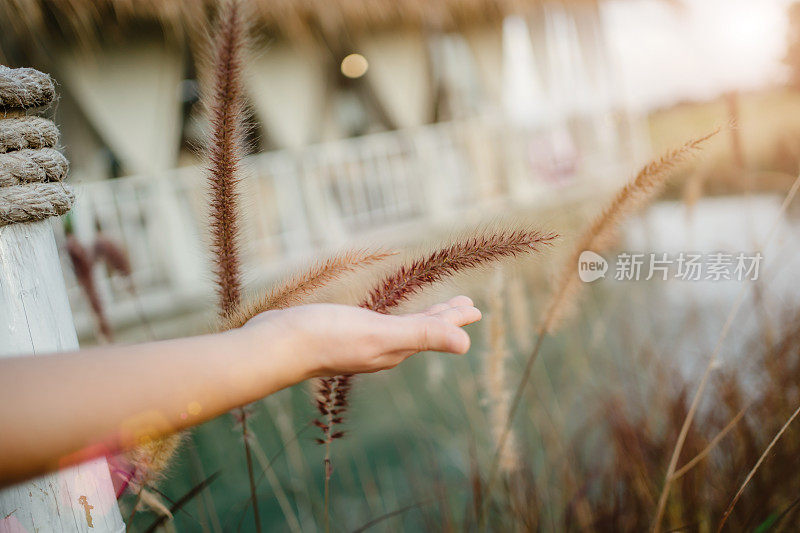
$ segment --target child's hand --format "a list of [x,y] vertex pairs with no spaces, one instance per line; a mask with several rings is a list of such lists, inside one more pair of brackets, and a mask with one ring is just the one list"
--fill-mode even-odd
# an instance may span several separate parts
[[428,350],[462,354],[468,351],[470,344],[469,336],[460,327],[481,319],[481,313],[467,296],[459,296],[445,303],[435,305],[420,313],[395,316],[382,314],[355,307],[330,304],[315,304],[262,313],[251,319],[240,331],[247,334],[256,346],[263,346],[266,351],[274,339],[288,336],[290,349],[297,358],[297,363],[304,366],[308,377],[374,372],[393,367],[415,353]]

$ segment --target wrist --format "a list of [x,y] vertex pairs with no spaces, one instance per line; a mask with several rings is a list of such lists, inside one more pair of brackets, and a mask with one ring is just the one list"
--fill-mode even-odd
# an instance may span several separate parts
[[261,372],[268,374],[271,378],[282,377],[282,381],[287,381],[289,386],[319,375],[319,369],[316,363],[316,358],[312,357],[308,349],[306,336],[291,326],[284,326],[265,321],[264,323],[256,324],[239,328],[221,333],[232,338],[237,351],[253,363],[254,369],[260,376]]

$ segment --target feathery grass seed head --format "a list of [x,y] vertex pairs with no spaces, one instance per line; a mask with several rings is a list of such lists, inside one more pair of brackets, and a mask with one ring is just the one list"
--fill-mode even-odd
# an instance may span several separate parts
[[343,251],[313,265],[305,271],[292,275],[274,287],[263,296],[235,307],[223,320],[221,329],[226,330],[238,328],[242,326],[253,317],[260,313],[270,310],[285,308],[302,303],[305,298],[317,290],[336,280],[343,275],[359,269],[367,267],[391,257],[395,252],[383,250],[356,249]]
[[719,133],[720,127],[706,135],[689,141],[680,147],[667,152],[659,158],[646,164],[633,179],[620,189],[608,205],[579,238],[573,252],[561,270],[553,292],[542,319],[542,331],[552,333],[563,321],[572,309],[581,287],[576,268],[580,254],[585,250],[598,251],[606,247],[613,238],[620,223],[629,215],[641,209],[653,200],[663,189],[667,180],[678,165],[699,151],[704,143]]
[[[497,261],[539,251],[550,245],[559,237],[556,233],[524,228],[475,231],[465,237],[422,257],[402,265],[394,272],[384,277],[369,293],[360,306],[381,313],[386,313],[433,284],[464,271],[481,267]],[[329,420],[346,412],[353,375],[341,375],[328,382],[332,392],[326,399],[318,398],[318,407],[326,412]],[[331,432],[330,426],[324,442],[329,442],[344,435]]]
[[243,78],[244,56],[247,45],[247,22],[242,3],[238,0],[226,0],[221,7],[214,36],[209,78],[210,86],[205,89],[203,99],[210,129],[205,149],[207,162],[207,179],[210,195],[210,230],[220,314],[225,317],[241,300],[242,285],[240,271],[239,236],[239,195],[238,188],[245,133],[244,116],[244,87]]

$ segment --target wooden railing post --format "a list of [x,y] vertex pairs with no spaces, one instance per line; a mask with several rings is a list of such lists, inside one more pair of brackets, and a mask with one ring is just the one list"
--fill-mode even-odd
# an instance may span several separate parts
[[[52,229],[49,220],[0,227],[0,342],[0,357],[23,355],[47,357],[55,352],[77,350],[78,344]],[[24,531],[65,531],[120,532],[126,530],[118,508],[108,466],[104,457],[25,482],[0,491],[0,533]],[[0,433],[13,432],[14,428],[4,427]]]

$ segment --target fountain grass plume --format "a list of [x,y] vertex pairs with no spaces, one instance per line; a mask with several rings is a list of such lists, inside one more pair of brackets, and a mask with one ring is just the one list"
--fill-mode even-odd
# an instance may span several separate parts
[[[204,153],[207,163],[206,171],[210,202],[209,225],[218,296],[219,314],[225,316],[241,299],[241,284],[238,242],[238,173],[244,150],[244,137],[245,129],[243,121],[244,95],[242,75],[247,39],[246,19],[240,0],[226,0],[220,7],[214,35],[211,39],[209,73],[204,81],[209,85],[204,91],[203,101],[210,127]],[[145,488],[160,479],[180,445],[183,437],[178,433],[155,439],[149,443],[138,446],[126,454],[126,459],[131,463],[132,471],[126,480],[127,485],[141,497],[147,494]],[[111,268],[129,277],[132,269],[129,259],[122,249],[100,233],[94,248],[95,254]]]
[[125,453],[125,458],[132,464],[132,471],[127,482],[132,491],[137,494],[142,490],[163,478],[165,471],[169,466],[172,457],[184,439],[184,433],[176,433],[155,439],[143,444],[139,445]]
[[720,127],[703,136],[689,141],[645,165],[633,179],[620,189],[608,205],[579,238],[573,252],[561,270],[551,297],[545,309],[542,321],[542,330],[550,334],[561,324],[574,306],[581,284],[577,275],[577,265],[580,254],[586,250],[598,251],[606,248],[613,239],[620,223],[628,216],[649,204],[663,189],[667,181],[677,166],[699,151],[704,143],[719,133]]
[[[688,141],[678,148],[669,151],[657,159],[651,161],[640,170],[637,175],[618,191],[611,201],[578,239],[574,250],[562,267],[549,301],[544,310],[535,344],[528,357],[519,383],[514,393],[505,426],[498,440],[490,467],[487,482],[487,492],[492,492],[500,460],[503,455],[513,421],[540,350],[544,336],[555,331],[573,309],[582,285],[576,273],[579,256],[585,250],[600,251],[612,241],[619,224],[628,216],[649,204],[663,189],[667,180],[679,164],[698,152],[705,143],[719,133],[719,127],[708,134]],[[486,519],[485,508],[479,511],[479,523]]]
[[107,318],[104,306],[97,287],[93,269],[95,258],[91,251],[84,246],[73,234],[68,234],[66,240],[66,249],[77,281],[88,301],[96,322],[98,332],[103,342],[113,342],[113,332]]
[[[361,307],[385,314],[431,285],[464,271],[475,269],[502,260],[537,252],[552,245],[559,237],[557,233],[523,227],[519,228],[477,230],[431,253],[404,263],[377,283],[362,302]],[[318,441],[326,445],[336,438],[343,436],[343,432],[334,430],[334,426],[339,425],[348,406],[348,397],[352,384],[352,375],[342,375],[322,379],[318,382],[317,408],[324,419],[314,422],[322,429],[324,438]]]
[[[203,93],[203,101],[210,129],[206,144],[207,180],[209,189],[211,245],[218,299],[218,315],[224,319],[241,303],[242,287],[239,245],[239,183],[242,158],[245,152],[245,114],[244,67],[249,42],[247,4],[239,0],[224,0],[219,7],[218,16],[211,43],[211,61]],[[262,531],[250,444],[252,438],[247,423],[248,409],[242,408],[236,411],[240,418],[256,532]]]
[[304,298],[347,273],[372,265],[393,256],[395,252],[385,250],[353,249],[338,253],[314,264],[304,271],[293,274],[275,286],[264,295],[238,306],[223,320],[221,329],[226,330],[238,328],[242,326],[249,320],[261,312],[289,307],[303,302]]
[[247,31],[247,21],[243,3],[238,0],[227,0],[221,5],[213,40],[208,78],[208,87],[204,92],[203,101],[210,127],[205,149],[207,164],[207,181],[210,193],[210,230],[220,315],[227,316],[241,300],[242,286],[240,267],[238,213],[240,209],[238,188],[241,161],[245,151],[244,95],[243,69],[248,42]]
[[132,267],[128,253],[118,244],[101,232],[96,234],[93,250],[94,256],[96,260],[102,260],[110,270],[116,272],[125,277],[130,278],[132,274]]
[[[506,301],[504,297],[506,283],[504,270],[498,267],[492,275],[487,292],[488,319],[486,325],[487,351],[485,357],[483,372],[484,376],[484,385],[488,401],[488,417],[493,438],[496,444],[503,432],[508,413],[510,392],[508,386],[506,366],[511,354],[507,342],[506,319]],[[507,475],[517,470],[521,464],[518,453],[515,435],[510,433],[499,463],[500,470]]]
[[360,306],[381,313],[386,313],[430,285],[463,271],[474,269],[500,260],[536,252],[553,244],[560,236],[555,233],[526,228],[478,231],[437,250],[430,254],[402,265],[394,272],[388,275],[371,290]]

